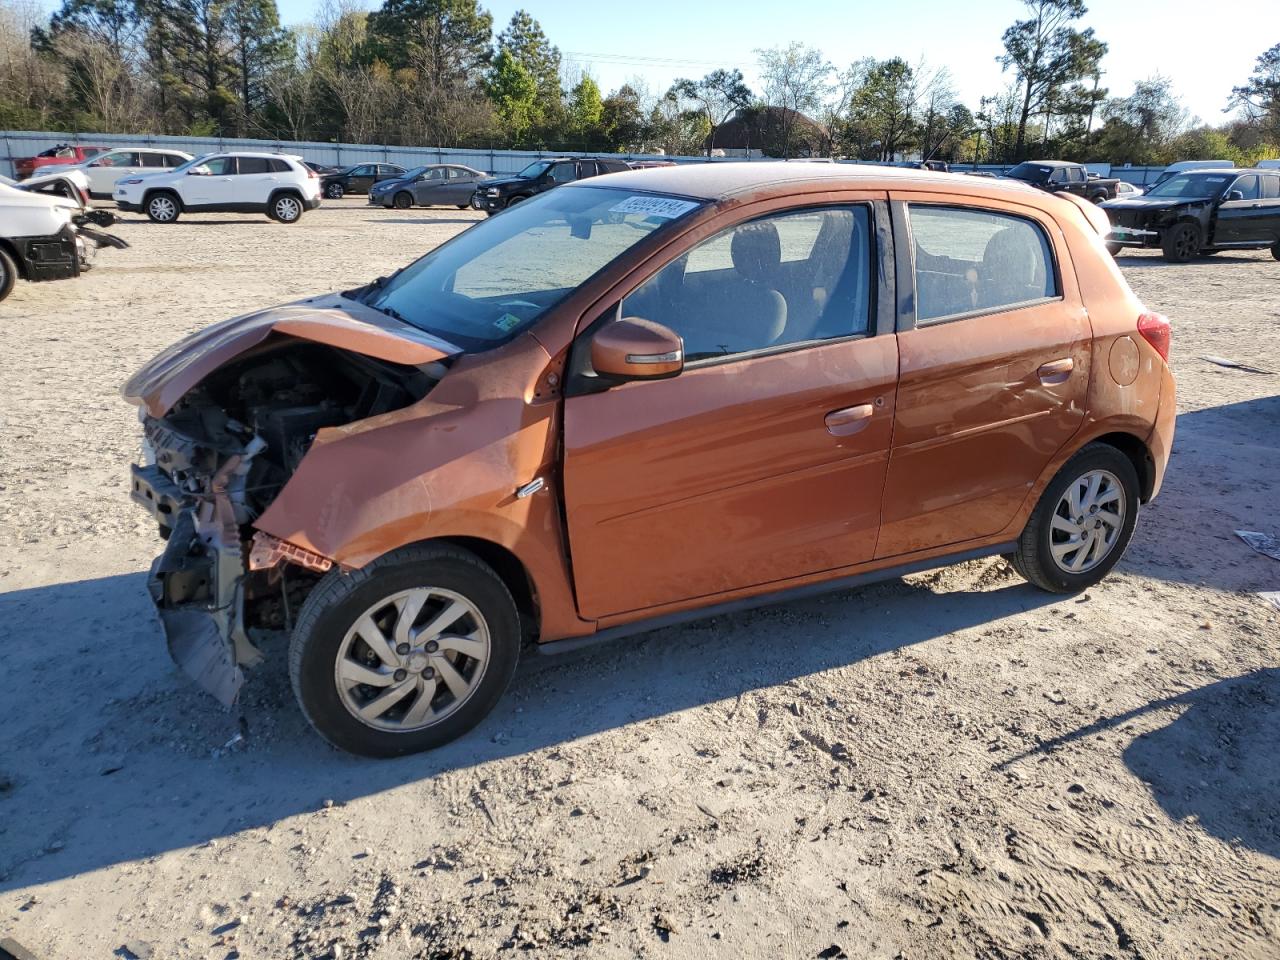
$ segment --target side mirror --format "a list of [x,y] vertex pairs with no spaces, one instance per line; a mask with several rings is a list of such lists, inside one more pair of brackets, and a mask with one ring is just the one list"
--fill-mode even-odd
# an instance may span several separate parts
[[640,380],[669,378],[678,375],[683,369],[683,342],[681,337],[662,324],[639,318],[623,318],[607,324],[595,332],[591,344],[591,364],[598,375],[619,380]]
[[1237,201],[1241,201],[1245,198],[1243,192],[1239,190],[1232,190],[1227,193],[1225,200],[1228,202]]

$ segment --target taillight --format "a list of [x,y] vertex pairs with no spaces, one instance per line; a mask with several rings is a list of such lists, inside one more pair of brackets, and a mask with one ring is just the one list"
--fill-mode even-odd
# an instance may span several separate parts
[[319,178],[317,172],[313,169],[304,165],[304,169],[305,169],[309,178],[315,179]]
[[1143,337],[1161,356],[1164,360],[1168,361],[1171,339],[1171,324],[1167,317],[1153,312],[1144,312],[1139,316],[1137,326],[1139,332]]

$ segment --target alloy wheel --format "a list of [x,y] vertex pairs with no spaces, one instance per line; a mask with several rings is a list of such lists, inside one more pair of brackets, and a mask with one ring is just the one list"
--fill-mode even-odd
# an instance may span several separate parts
[[1182,225],[1175,234],[1173,244],[1175,253],[1179,258],[1188,260],[1195,256],[1197,252],[1196,231],[1191,225]]
[[1099,469],[1083,474],[1067,487],[1055,508],[1050,527],[1050,552],[1056,565],[1066,573],[1081,574],[1093,569],[1109,555],[1120,538],[1127,507],[1124,486],[1112,472]]
[[290,223],[298,219],[301,215],[301,207],[297,200],[291,197],[283,197],[278,199],[275,205],[275,210],[277,218],[281,221],[286,223]]
[[406,733],[432,726],[455,712],[470,698],[482,680],[490,659],[490,628],[476,605],[459,593],[442,588],[422,587],[396,593],[377,602],[358,618],[340,643],[333,676],[342,704],[359,721],[379,730]]
[[152,199],[149,204],[149,212],[156,221],[167,222],[173,220],[177,212],[176,205],[168,196],[160,196]]

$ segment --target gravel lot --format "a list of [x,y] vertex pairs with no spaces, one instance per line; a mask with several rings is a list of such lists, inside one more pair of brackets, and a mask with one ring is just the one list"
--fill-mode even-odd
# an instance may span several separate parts
[[[126,469],[137,448],[137,423],[117,388],[142,361],[179,336],[223,317],[384,274],[474,222],[471,212],[375,209],[348,198],[285,227],[258,216],[194,216],[163,228],[131,215],[115,229],[133,249],[102,252],[98,269],[80,281],[20,287],[0,308],[0,700],[0,930],[46,960],[134,955],[173,958],[594,956],[732,958],[820,957],[1273,958],[1280,956],[1280,615],[1256,591],[1280,589],[1280,565],[1232,536],[1238,527],[1280,535],[1280,264],[1265,253],[1220,256],[1177,267],[1145,253],[1120,260],[1137,293],[1172,317],[1180,387],[1178,439],[1163,495],[1143,516],[1130,554],[1106,582],[1080,598],[1054,598],[1027,587],[998,560],[975,562],[863,590],[662,631],[567,660],[530,657],[497,712],[464,740],[429,755],[377,763],[328,750],[295,710],[280,655],[252,675],[246,690],[248,733],[175,674],[144,589],[144,571],[160,545],[152,524],[127,500]],[[1232,357],[1273,374],[1216,367],[1201,355]]]

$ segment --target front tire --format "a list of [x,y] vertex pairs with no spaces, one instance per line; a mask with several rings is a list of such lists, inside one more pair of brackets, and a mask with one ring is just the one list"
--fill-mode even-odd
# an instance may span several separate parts
[[1106,245],[1106,250],[1113,258],[1119,255],[1119,254],[1123,249],[1123,245],[1118,243],[1108,242]]
[[1274,259],[1280,262],[1280,241],[1271,248],[1271,253]]
[[296,222],[301,218],[304,208],[301,200],[293,194],[284,194],[273,198],[268,213],[270,217],[284,224],[291,224]]
[[18,274],[17,264],[4,248],[0,247],[0,301],[5,300],[11,293],[15,285]]
[[1101,443],[1091,443],[1072,456],[1045,489],[1020,538],[1012,562],[1016,570],[1033,585],[1053,593],[1075,593],[1092,586],[1104,578],[1121,558],[1131,538],[1139,510],[1139,492],[1137,472],[1127,456],[1115,448]]
[[510,682],[518,660],[521,638],[519,614],[508,588],[493,570],[469,552],[451,546],[431,545],[400,549],[353,573],[331,572],[311,593],[301,610],[290,645],[290,676],[303,714],[322,737],[342,750],[369,757],[399,756],[438,747],[468,732],[490,712]]
[[157,223],[173,223],[178,219],[180,212],[180,205],[176,195],[168,192],[160,192],[152,195],[146,200],[146,211],[150,220]]
[[1167,230],[1162,238],[1162,250],[1165,261],[1183,263],[1195,259],[1199,253],[1201,244],[1201,235],[1199,225],[1185,221],[1173,225]]
[[407,192],[402,191],[395,194],[393,201],[395,208],[403,210],[413,207],[413,197]]

